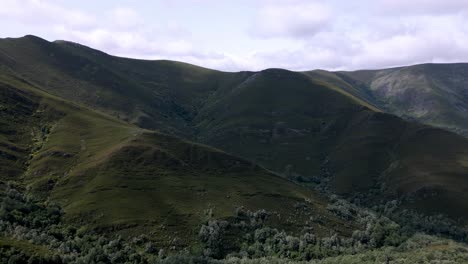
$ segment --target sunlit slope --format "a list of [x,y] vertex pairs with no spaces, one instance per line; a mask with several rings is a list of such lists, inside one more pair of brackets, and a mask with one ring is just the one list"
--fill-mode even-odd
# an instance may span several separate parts
[[197,112],[199,107],[219,85],[220,79],[226,74],[187,64],[168,61],[149,61],[137,60],[114,57],[78,44],[63,41],[49,42],[34,36],[26,36],[18,39],[4,39],[0,41],[0,58],[2,71],[17,75],[37,84],[50,93],[75,102],[79,102],[95,109],[101,110],[125,120],[143,127],[162,130],[168,133],[187,134],[186,127]]
[[468,135],[468,64],[460,63],[453,64],[425,64],[389,69],[369,71],[343,72],[335,73],[341,78],[359,88],[364,93],[370,93],[372,97],[379,101],[378,104],[389,112],[410,119],[416,120],[420,122],[448,129],[463,135]]
[[302,72],[305,74],[316,82],[326,86],[335,90],[343,94],[353,98],[363,104],[376,111],[382,111],[382,106],[379,102],[370,91],[367,90],[365,84],[359,81],[355,80],[348,76],[336,73],[323,70],[313,70],[315,71]]

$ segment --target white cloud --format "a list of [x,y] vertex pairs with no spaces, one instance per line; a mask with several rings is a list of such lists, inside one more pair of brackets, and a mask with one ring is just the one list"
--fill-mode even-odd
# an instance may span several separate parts
[[465,44],[468,39],[468,34],[464,30],[464,26],[468,21],[462,17],[454,16],[439,16],[437,17],[422,17],[405,20],[405,23],[410,23],[413,29],[411,32],[403,32],[389,34],[384,38],[376,40],[369,40],[365,39],[361,40],[362,46],[362,50],[353,58],[353,64],[358,67],[380,67],[384,67],[429,62],[451,62],[459,60],[468,60],[468,48]]
[[27,34],[33,34],[35,30],[43,28],[61,39],[77,42],[115,55],[148,59],[168,59],[179,60],[222,69],[239,69],[235,60],[234,56],[212,51],[208,51],[201,48],[197,49],[193,45],[190,31],[175,22],[165,21],[158,23],[146,23],[137,11],[129,7],[119,6],[111,8],[104,13],[98,14],[89,13],[64,7],[45,0],[0,0],[0,20],[9,19],[25,25],[33,31]]
[[107,20],[110,22],[112,26],[122,29],[130,29],[134,28],[138,26],[142,26],[144,23],[138,14],[135,10],[127,7],[118,7],[113,9],[112,9],[107,16]]
[[[286,48],[271,52],[260,52],[254,59],[262,61],[258,64],[300,70],[316,68],[339,69],[381,68],[428,62],[443,62],[468,61],[468,28],[467,1],[453,0],[440,1],[436,0],[384,0],[370,1],[364,0],[345,3],[338,1],[328,1],[323,16],[316,21],[303,19],[301,15],[295,17],[288,12],[300,6],[308,5],[306,1],[295,0],[292,9],[287,1],[266,1],[266,9],[271,8],[276,11],[267,16],[259,12],[256,22],[251,26],[258,29],[258,21],[271,25],[259,27],[264,31],[255,31],[260,36],[289,39],[294,38],[302,46],[293,50]],[[297,24],[302,25],[310,31],[292,30]],[[304,8],[302,13],[315,13]],[[286,10],[285,15],[281,14],[280,10]],[[299,8],[296,13],[300,15]]]
[[96,22],[96,18],[78,10],[69,9],[56,5],[50,3],[50,2],[38,0],[0,0],[0,15],[3,18],[11,18],[20,23],[36,25],[44,25],[52,23],[59,23],[70,27],[81,28],[85,28],[94,25]]
[[281,2],[281,5],[270,3],[260,8],[260,9],[255,20],[251,34],[255,36],[267,38],[272,37],[281,37],[304,38],[310,37],[323,30],[329,25],[331,18],[331,12],[329,6],[318,2]]

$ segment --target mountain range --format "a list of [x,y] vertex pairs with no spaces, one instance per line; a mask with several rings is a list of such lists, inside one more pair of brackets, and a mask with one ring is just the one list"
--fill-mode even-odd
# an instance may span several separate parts
[[[268,69],[256,72],[222,72],[180,62],[139,60],[113,56],[76,43],[65,41],[50,42],[34,36],[0,39],[0,181],[14,183],[18,189],[43,201],[60,205],[64,211],[64,221],[87,230],[131,236],[158,233],[157,244],[181,247],[196,243],[198,228],[208,215],[223,219],[233,219],[237,208],[275,212],[270,219],[272,227],[297,233],[307,224],[320,236],[335,232],[346,237],[363,223],[342,219],[327,209],[333,199],[328,194],[337,195],[363,207],[370,208],[393,201],[401,202],[400,210],[413,210],[424,215],[446,215],[466,228],[468,213],[468,69],[468,64],[426,64],[380,70],[336,71],[317,70],[300,72],[278,69]],[[311,215],[320,216],[318,221],[311,221]]]

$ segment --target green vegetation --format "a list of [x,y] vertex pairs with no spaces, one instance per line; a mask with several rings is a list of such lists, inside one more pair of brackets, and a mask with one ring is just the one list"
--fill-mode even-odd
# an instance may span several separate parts
[[[198,242],[184,249],[166,248],[159,247],[153,242],[156,234],[135,236],[124,238],[110,233],[104,236],[64,222],[62,209],[55,204],[42,202],[31,196],[27,196],[17,190],[13,183],[1,183],[0,188],[0,256],[2,263],[306,263],[357,263],[373,263],[380,261],[392,263],[408,263],[416,260],[420,263],[436,263],[441,260],[450,263],[465,263],[468,259],[468,246],[445,238],[416,233],[418,230],[399,225],[387,218],[372,211],[360,208],[336,198],[328,209],[349,220],[346,212],[353,211],[352,216],[362,223],[363,230],[355,230],[349,238],[335,234],[323,237],[318,236],[312,224],[304,225],[304,230],[297,236],[290,232],[281,231],[270,227],[276,214],[263,210],[253,212],[239,207],[232,218],[224,220],[215,220],[211,210],[206,211],[205,224],[200,227]],[[311,218],[311,222],[323,222],[324,218]],[[302,211],[304,204],[295,206],[295,211]]]

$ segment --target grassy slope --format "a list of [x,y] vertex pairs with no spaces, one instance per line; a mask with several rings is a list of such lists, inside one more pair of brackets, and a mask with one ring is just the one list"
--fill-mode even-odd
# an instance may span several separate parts
[[39,256],[43,258],[48,259],[52,258],[55,252],[51,249],[44,246],[34,244],[29,241],[20,240],[4,237],[0,237],[0,250],[7,251],[11,250],[13,251],[18,250],[24,254],[28,256],[32,256],[34,255]]
[[145,128],[158,129],[168,133],[174,133],[181,134],[186,133],[186,127],[196,113],[198,108],[213,90],[217,89],[226,74],[182,63],[166,61],[145,61],[113,57],[101,52],[73,43],[60,41],[54,42],[49,42],[33,36],[27,36],[19,39],[5,39],[0,42],[0,60],[6,60],[2,64],[3,70],[21,76],[42,87],[51,93],[69,100],[81,103],[117,116]]
[[[1,40],[0,49],[9,56],[0,56],[7,63],[2,64],[5,72],[12,71],[52,93],[120,116],[141,126],[155,128],[206,143],[251,160],[288,177],[322,178],[332,173],[332,187],[339,193],[365,192],[383,182],[389,187],[387,197],[436,189],[442,189],[438,209],[446,209],[448,204],[460,203],[466,208],[463,186],[467,179],[464,174],[467,170],[467,141],[444,131],[406,122],[398,118],[380,113],[381,104],[373,94],[364,90],[364,81],[376,75],[373,71],[359,72],[359,78],[352,79],[348,76],[320,72],[296,73],[280,70],[268,70],[260,72],[223,73],[181,63],[164,61],[143,61],[113,57],[86,47],[66,42],[51,43],[34,37],[27,37],[20,39]],[[433,204],[421,202],[418,208],[431,209]],[[468,211],[449,209],[450,214]]]
[[[284,172],[288,164],[294,165],[293,171],[309,176],[319,173],[321,152],[324,142],[316,135],[325,131],[343,111],[361,109],[360,105],[354,104],[345,97],[335,96],[336,92],[310,82],[307,76],[281,70],[266,70],[250,77],[238,86],[227,91],[219,91],[218,100],[204,108],[197,118],[200,140],[210,143],[254,160],[276,171]],[[330,100],[320,100],[325,98]]]
[[338,75],[335,73],[322,70],[314,70],[303,73],[311,77],[314,81],[319,82],[326,86],[334,89],[337,91],[339,91],[345,95],[351,96],[359,99],[361,104],[363,104],[367,106],[375,111],[382,111],[381,105],[376,97],[369,91],[365,89],[365,85],[360,82],[353,79],[344,75]]
[[[25,139],[29,134],[30,140],[9,142],[25,147],[21,157],[26,161],[9,179],[20,181],[31,191],[64,205],[66,213],[66,220],[93,229],[104,231],[118,230],[124,235],[151,234],[163,244],[167,244],[177,237],[181,245],[189,243],[197,234],[199,225],[206,219],[205,210],[211,208],[216,218],[228,218],[234,215],[235,208],[242,206],[252,210],[265,209],[271,212],[276,212],[284,218],[273,220],[278,228],[299,232],[311,215],[322,215],[324,222],[313,224],[318,233],[328,234],[332,229],[347,234],[352,228],[349,223],[344,223],[326,210],[326,201],[315,194],[242,159],[236,158],[216,149],[139,128],[48,94],[29,84],[7,75],[1,75],[0,80],[2,88],[7,87],[9,92],[1,96],[2,101],[14,102],[4,108],[15,113],[15,119],[3,120],[16,129],[21,125]],[[21,113],[21,103],[29,99],[34,108]],[[289,210],[299,203],[306,203],[306,209],[300,212]],[[36,122],[15,122],[27,118],[32,112]],[[41,132],[34,142],[31,130]],[[2,157],[0,162],[12,162]]]

